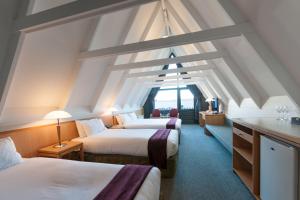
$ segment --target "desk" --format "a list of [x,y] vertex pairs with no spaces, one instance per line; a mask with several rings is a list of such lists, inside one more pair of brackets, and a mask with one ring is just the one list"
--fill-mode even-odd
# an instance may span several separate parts
[[202,128],[205,124],[212,125],[224,125],[225,123],[225,114],[223,113],[213,114],[205,112],[199,112],[199,123],[201,127],[202,125]]

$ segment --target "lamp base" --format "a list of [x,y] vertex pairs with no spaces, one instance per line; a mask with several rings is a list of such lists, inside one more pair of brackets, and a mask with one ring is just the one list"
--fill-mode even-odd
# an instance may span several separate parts
[[52,146],[55,148],[62,148],[66,146],[66,144],[62,143],[60,146],[59,144]]

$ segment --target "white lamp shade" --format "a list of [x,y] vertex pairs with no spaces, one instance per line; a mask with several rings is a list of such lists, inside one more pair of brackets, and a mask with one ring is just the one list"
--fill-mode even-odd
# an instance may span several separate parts
[[57,111],[53,111],[47,114],[44,118],[47,119],[60,119],[69,118],[73,117],[67,112],[62,110],[55,110]]

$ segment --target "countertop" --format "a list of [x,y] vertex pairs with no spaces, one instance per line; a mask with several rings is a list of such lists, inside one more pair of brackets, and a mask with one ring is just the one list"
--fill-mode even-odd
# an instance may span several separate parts
[[241,124],[269,136],[277,138],[300,147],[300,125],[296,125],[292,124],[291,123],[290,121],[278,120],[275,118],[237,118],[231,120],[236,123]]

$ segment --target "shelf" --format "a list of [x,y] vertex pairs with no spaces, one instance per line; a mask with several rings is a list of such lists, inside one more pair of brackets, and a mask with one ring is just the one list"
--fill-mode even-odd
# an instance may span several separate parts
[[238,153],[246,160],[252,165],[253,165],[253,161],[252,157],[253,159],[252,154],[252,150],[250,149],[235,147],[232,148]]
[[253,186],[252,182],[253,184],[252,180],[252,176],[251,172],[247,170],[237,169],[234,168],[235,173],[239,176],[244,183],[250,190],[251,192],[253,187],[252,184]]
[[253,136],[247,133],[245,133],[245,132],[238,129],[234,127],[233,128],[233,133],[237,136],[250,143],[253,144]]

